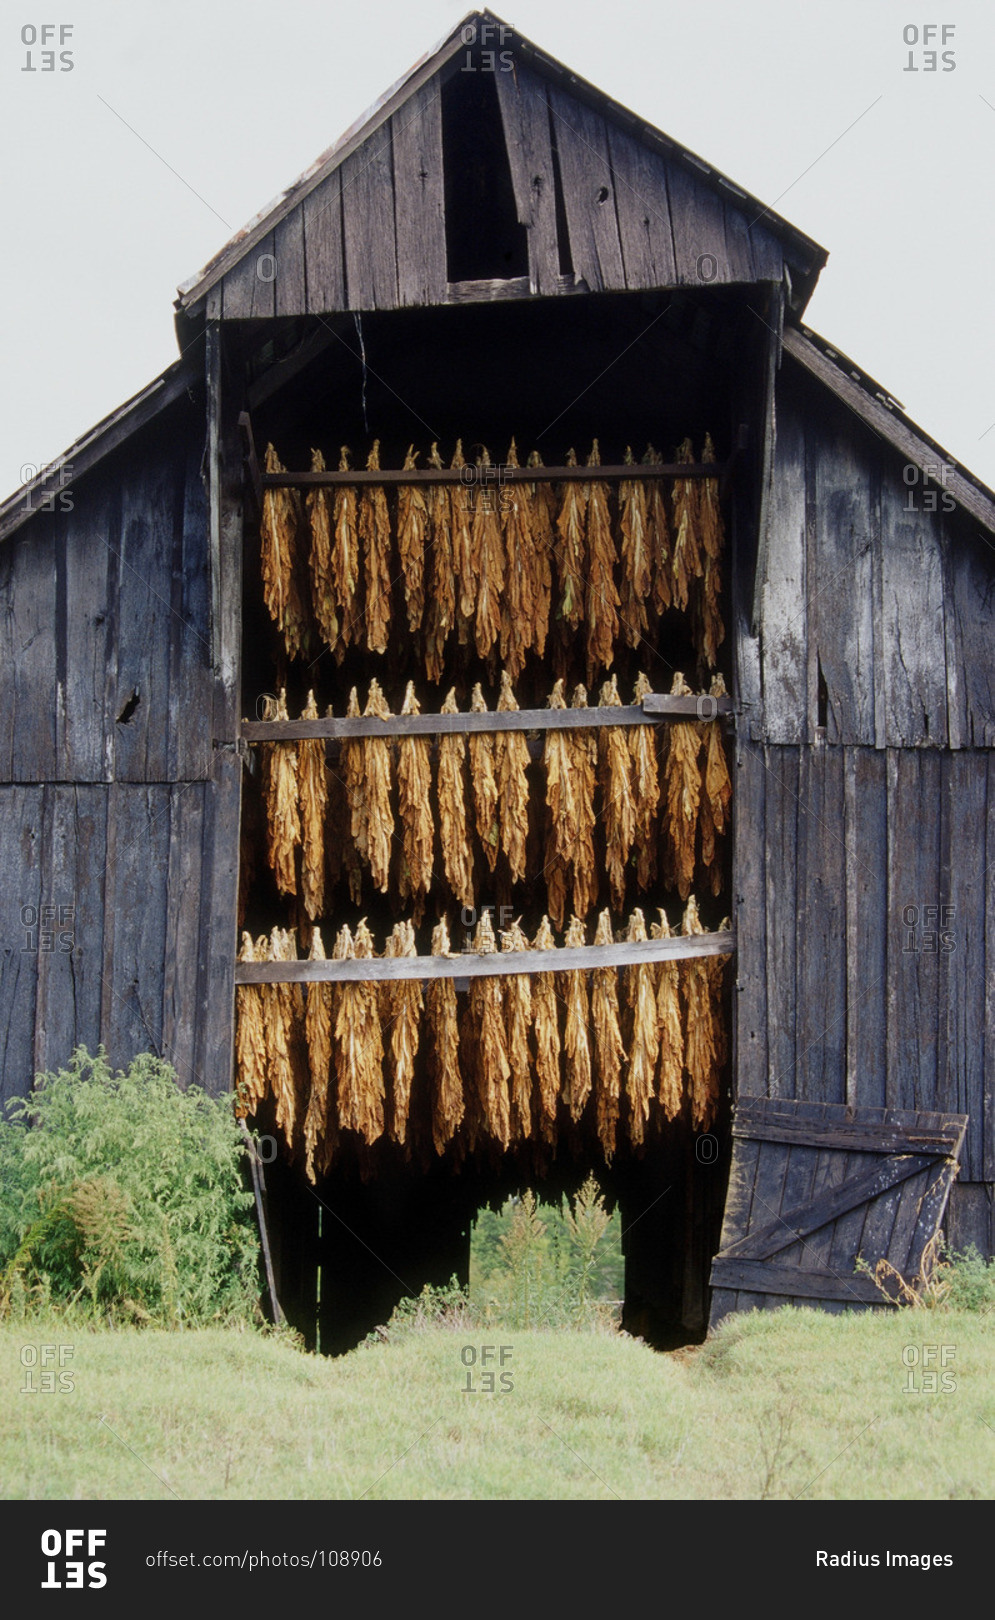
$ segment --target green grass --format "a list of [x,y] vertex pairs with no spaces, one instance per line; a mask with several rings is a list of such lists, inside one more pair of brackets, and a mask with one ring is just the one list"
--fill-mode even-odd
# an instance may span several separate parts
[[[701,1349],[664,1356],[614,1333],[453,1330],[433,1326],[332,1361],[303,1354],[287,1341],[249,1331],[70,1330],[56,1322],[0,1326],[0,1489],[6,1498],[169,1498],[169,1486],[180,1498],[746,1498],[988,1498],[995,1493],[995,1321],[990,1313],[908,1311],[836,1317],[787,1309],[736,1319]],[[23,1345],[72,1342],[72,1392],[21,1394]],[[467,1392],[461,1353],[484,1342],[511,1345],[512,1392]],[[953,1345],[953,1391],[910,1394],[903,1350],[925,1345]]]

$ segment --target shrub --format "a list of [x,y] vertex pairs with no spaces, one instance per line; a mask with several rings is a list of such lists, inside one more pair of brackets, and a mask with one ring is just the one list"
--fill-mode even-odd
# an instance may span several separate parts
[[79,1047],[66,1069],[38,1076],[29,1097],[8,1104],[9,1120],[0,1120],[0,1312],[42,1304],[125,1320],[189,1324],[250,1317],[258,1301],[258,1242],[252,1212],[253,1200],[242,1179],[243,1142],[229,1099],[214,1099],[196,1085],[182,1091],[169,1064],[148,1053],[136,1057],[127,1072],[112,1073],[102,1047],[95,1057]]

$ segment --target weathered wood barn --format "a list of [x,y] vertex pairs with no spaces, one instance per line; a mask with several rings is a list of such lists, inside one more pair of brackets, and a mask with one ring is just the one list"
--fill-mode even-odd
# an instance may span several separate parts
[[[331,931],[369,915],[378,941],[406,911],[393,886],[376,893],[365,870],[316,913],[266,870],[267,791],[280,745],[320,743],[334,783],[351,741],[505,735],[494,708],[503,656],[453,633],[426,679],[420,622],[398,593],[381,646],[361,599],[352,643],[288,638],[260,552],[279,494],[312,515],[314,492],[383,490],[392,500],[486,483],[479,446],[539,448],[553,519],[580,478],[624,504],[636,457],[670,520],[695,489],[716,491],[723,518],[722,643],[709,652],[666,600],[619,649],[620,717],[594,699],[588,736],[648,728],[664,771],[670,728],[721,727],[732,780],[732,835],[702,907],[700,946],[675,928],[621,936],[634,903],[668,906],[676,891],[621,870],[608,943],[577,934],[553,958],[561,1001],[616,972],[623,1006],[638,973],[732,959],[722,988],[721,1094],[709,1112],[683,1104],[607,1154],[577,1108],[544,1150],[402,1152],[404,1133],[342,1158],[319,1122],[317,1176],[282,1144],[265,1176],[279,1297],[312,1344],[343,1349],[385,1318],[401,1292],[466,1273],[470,1224],[479,1205],[532,1182],[558,1194],[594,1171],[623,1214],[627,1324],[661,1345],[696,1337],[728,1311],[795,1300],[837,1309],[881,1299],[854,1261],[886,1258],[909,1276],[940,1219],[952,1244],[995,1247],[995,497],[915,426],[888,392],[803,324],[825,251],[707,164],[591,86],[488,13],[473,13],[179,293],[179,361],[0,508],[0,1085],[9,1099],[83,1043],[121,1065],[148,1049],[173,1062],[181,1081],[226,1093],[235,1077],[236,983],[334,989],[450,986],[464,1000],[487,978],[488,956],[458,950],[459,914],[492,905],[535,926],[547,906],[548,851],[534,856],[524,879],[476,853],[475,908],[441,877],[426,893],[432,921],[448,915],[456,956],[421,941],[414,956],[277,963],[239,950],[239,933],[293,923],[304,946],[316,916]],[[555,581],[550,650],[528,649],[518,683],[533,775],[564,710],[546,707],[555,678],[593,679]],[[381,680],[395,718],[344,717],[350,688]],[[500,983],[544,981],[513,937]],[[280,1139],[280,1097],[259,1096],[256,1125]],[[415,1066],[412,1116],[433,1079]],[[410,679],[423,717],[398,713]],[[324,718],[297,719],[312,688]],[[700,697],[669,696],[678,670]],[[472,471],[449,464],[462,434]],[[509,455],[503,487],[527,487]],[[708,697],[719,674],[732,698]]]

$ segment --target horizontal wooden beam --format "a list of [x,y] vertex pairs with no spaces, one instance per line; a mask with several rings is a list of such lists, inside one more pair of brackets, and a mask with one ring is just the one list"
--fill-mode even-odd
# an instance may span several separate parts
[[736,1260],[720,1255],[713,1260],[709,1286],[767,1295],[825,1300],[854,1305],[872,1304],[885,1306],[889,1301],[867,1275],[846,1276],[826,1271],[818,1271],[754,1260]]
[[370,737],[544,731],[652,724],[668,719],[708,720],[732,712],[732,698],[688,697],[648,694],[642,705],[605,706],[584,709],[496,710],[450,714],[395,715],[386,720],[370,716],[269,721],[242,721],[240,735],[250,743],[272,742],[302,739],[321,740]]
[[307,488],[324,486],[461,484],[468,488],[495,488],[512,483],[533,483],[641,480],[656,478],[722,478],[726,470],[726,463],[693,463],[613,464],[594,467],[583,466],[511,467],[498,463],[485,468],[474,464],[463,468],[361,469],[267,473],[262,476],[262,488]]
[[653,962],[733,954],[736,940],[731,930],[712,933],[674,936],[665,939],[547,950],[483,953],[469,952],[443,957],[412,956],[260,962],[236,962],[235,984],[397,981],[404,980],[459,979],[615,968]]
[[744,1140],[777,1142],[811,1147],[820,1151],[829,1149],[884,1154],[900,1152],[927,1153],[949,1156],[957,1154],[963,1132],[911,1131],[897,1127],[862,1127],[858,1125],[831,1125],[823,1130],[801,1122],[759,1121],[740,1123],[737,1117],[733,1126],[733,1136]]

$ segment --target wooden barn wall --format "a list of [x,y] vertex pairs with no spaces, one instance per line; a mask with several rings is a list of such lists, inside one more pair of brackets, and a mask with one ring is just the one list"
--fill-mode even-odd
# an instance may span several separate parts
[[[646,143],[521,63],[514,71],[494,74],[519,220],[528,231],[530,283],[533,291],[550,295],[567,291],[560,273],[554,185],[554,139],[574,272],[591,291],[783,280],[783,253],[777,238],[750,217],[733,188],[723,197],[688,165]],[[228,320],[392,308],[445,302],[447,291],[441,74],[435,74],[237,263],[210,294],[209,315]]]
[[[26,1093],[36,1071],[66,1063],[75,1044],[105,1045],[112,1064],[124,1065],[139,1051],[156,1051],[176,1065],[181,1085],[196,1081],[217,1092],[229,1088],[230,1011],[219,966],[233,959],[238,815],[237,761],[213,748],[207,511],[200,473],[204,444],[204,419],[181,408],[159,418],[72,490],[72,510],[37,516],[0,549],[0,1017],[0,1096]],[[130,720],[117,720],[136,689],[140,697]]]
[[[71,508],[40,513],[0,547],[0,783],[163,781],[207,779],[213,771],[211,738],[203,722],[211,710],[214,680],[211,663],[206,501],[200,474],[205,434],[193,411],[181,406],[162,415],[64,496]],[[126,721],[118,720],[137,692],[138,700]]]
[[902,457],[786,357],[777,381],[773,489],[766,540],[766,568],[759,599],[758,645],[766,739],[777,744],[814,743],[823,723],[826,742],[887,748],[970,748],[995,746],[995,595],[991,542],[939,487],[913,480]]
[[737,1092],[824,1102],[969,1114],[969,1120],[955,1204],[964,1225],[968,1203],[976,1232],[988,1231],[991,1188],[967,1195],[964,1184],[995,1183],[995,757],[990,751],[764,744],[740,738],[736,771],[738,992],[736,998]]

